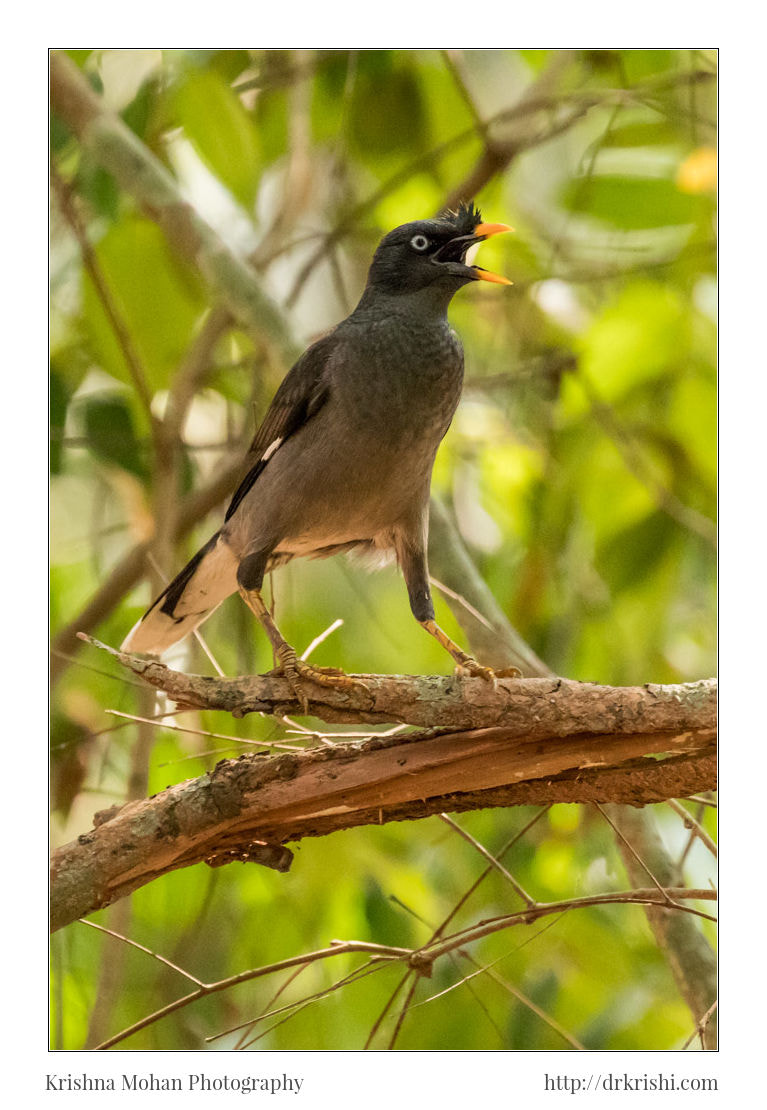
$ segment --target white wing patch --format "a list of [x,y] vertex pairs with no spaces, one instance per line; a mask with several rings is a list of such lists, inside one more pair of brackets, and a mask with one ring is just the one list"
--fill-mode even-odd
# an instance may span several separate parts
[[277,450],[283,441],[283,437],[277,437],[267,448],[262,455],[262,461],[265,462],[271,458]]

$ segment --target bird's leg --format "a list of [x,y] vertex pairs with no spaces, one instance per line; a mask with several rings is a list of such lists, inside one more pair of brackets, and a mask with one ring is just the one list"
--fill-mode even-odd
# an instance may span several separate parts
[[457,646],[433,618],[419,621],[420,625],[441,644],[450,654],[459,666],[466,670],[470,675],[480,677],[492,683],[497,678],[519,678],[522,673],[517,667],[511,666],[501,669],[492,668],[481,664]]
[[397,545],[398,560],[402,569],[408,591],[411,609],[418,623],[446,649],[458,665],[467,671],[471,675],[480,677],[491,683],[498,677],[520,677],[521,673],[515,666],[499,670],[481,664],[457,646],[436,622],[429,581],[426,553],[425,536],[423,543],[413,542],[412,535],[408,540],[401,540]]
[[302,680],[310,681],[326,687],[345,688],[364,686],[361,682],[334,668],[316,666],[298,658],[296,651],[283,637],[264,601],[261,592],[265,560],[260,556],[256,557],[250,556],[242,561],[238,570],[238,586],[240,595],[266,631],[278,661],[279,667],[300,702],[305,713],[309,713],[308,700],[302,684]]
[[486,680],[492,682],[496,676],[492,668],[480,664],[455,644],[433,618],[423,620],[418,620],[422,627],[440,643],[442,647],[446,649],[457,663],[472,675],[481,677]]

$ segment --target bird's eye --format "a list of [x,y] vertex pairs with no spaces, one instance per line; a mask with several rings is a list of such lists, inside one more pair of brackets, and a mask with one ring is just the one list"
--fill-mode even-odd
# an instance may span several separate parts
[[422,234],[417,234],[410,239],[410,244],[416,251],[423,252],[429,247],[430,243],[427,237]]

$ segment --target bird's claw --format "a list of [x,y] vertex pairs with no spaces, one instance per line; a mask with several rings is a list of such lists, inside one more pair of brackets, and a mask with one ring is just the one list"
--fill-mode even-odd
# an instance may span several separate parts
[[466,674],[472,677],[480,677],[491,684],[495,684],[495,672],[489,667],[480,664],[471,657],[467,656],[458,662],[458,667],[459,673]]
[[346,674],[338,668],[314,665],[298,658],[293,650],[289,648],[279,653],[280,669],[302,707],[304,715],[309,715],[309,706],[308,697],[304,687],[304,682],[311,682],[327,688],[340,689],[360,688],[368,692],[368,688],[363,682]]
[[479,677],[495,686],[497,678],[522,678],[522,673],[518,668],[511,666],[500,669],[495,669],[481,664],[468,655],[458,660],[459,672],[466,672],[473,677]]

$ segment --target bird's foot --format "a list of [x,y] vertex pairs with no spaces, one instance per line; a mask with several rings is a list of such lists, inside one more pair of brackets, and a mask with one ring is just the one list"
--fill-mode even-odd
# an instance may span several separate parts
[[433,618],[418,621],[422,627],[439,642],[444,649],[448,651],[456,663],[459,673],[467,673],[472,676],[480,677],[484,680],[494,685],[497,678],[517,678],[522,676],[521,670],[512,666],[497,670],[481,664],[465,652],[438,626]]
[[494,685],[497,678],[522,678],[522,672],[517,668],[513,666],[500,669],[496,669],[480,664],[472,657],[461,653],[463,657],[457,661],[459,670],[465,672],[474,677],[479,677]]
[[345,690],[360,688],[367,691],[368,687],[363,682],[346,674],[341,669],[311,664],[298,658],[294,650],[287,643],[280,651],[278,648],[279,667],[301,705],[304,713],[309,714],[308,698],[304,686],[304,682],[311,682],[324,687]]
[[514,666],[510,666],[503,668],[494,670],[495,678],[513,678],[515,679],[523,677],[522,672],[520,669]]

